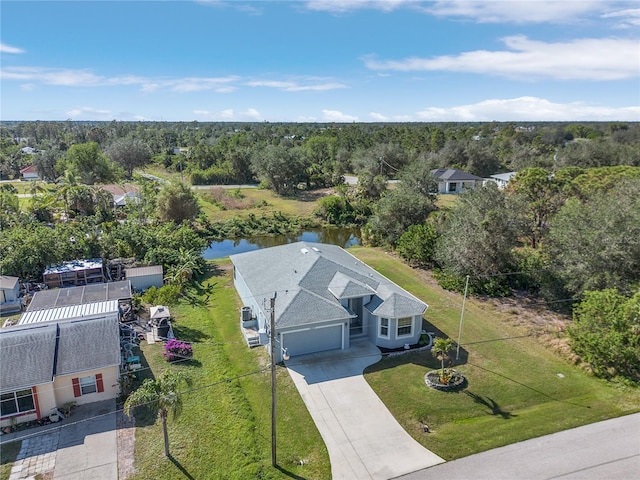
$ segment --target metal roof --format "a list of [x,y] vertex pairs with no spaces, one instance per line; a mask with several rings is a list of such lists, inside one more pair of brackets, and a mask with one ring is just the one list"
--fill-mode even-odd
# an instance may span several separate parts
[[0,275],[0,289],[6,289],[11,290],[16,287],[15,286],[19,279],[18,277],[8,276],[4,275]]
[[77,305],[115,300],[131,299],[131,287],[129,279],[117,282],[91,284],[84,286],[55,289],[39,291],[35,293],[27,309],[27,312],[42,310],[66,306]]
[[156,266],[150,266],[130,268],[125,268],[125,277],[128,278],[138,277],[150,275],[163,275],[163,268],[161,264]]
[[110,314],[117,314],[119,310],[119,303],[117,299],[107,301],[68,306],[25,312],[20,318],[17,325],[35,324],[36,323],[58,321],[99,316],[104,316]]

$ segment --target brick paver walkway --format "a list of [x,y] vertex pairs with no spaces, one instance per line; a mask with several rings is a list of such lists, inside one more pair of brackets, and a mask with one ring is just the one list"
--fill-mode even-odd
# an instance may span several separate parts
[[60,430],[55,431],[32,437],[22,441],[21,449],[13,466],[8,480],[33,479],[37,475],[45,476],[49,473],[52,473],[55,467],[55,461],[59,440]]

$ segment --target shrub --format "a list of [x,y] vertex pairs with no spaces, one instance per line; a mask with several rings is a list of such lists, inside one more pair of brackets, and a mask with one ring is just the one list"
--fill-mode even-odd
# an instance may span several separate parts
[[163,355],[167,361],[171,362],[173,361],[186,359],[191,358],[193,353],[191,344],[174,339],[168,340],[164,346],[164,350]]

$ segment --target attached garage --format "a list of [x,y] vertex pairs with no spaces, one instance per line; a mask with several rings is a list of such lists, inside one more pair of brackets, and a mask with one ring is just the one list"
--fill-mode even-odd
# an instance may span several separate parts
[[343,340],[343,323],[339,324],[291,331],[281,331],[281,340],[283,348],[286,348],[290,356],[295,356],[330,350],[341,349],[344,347]]

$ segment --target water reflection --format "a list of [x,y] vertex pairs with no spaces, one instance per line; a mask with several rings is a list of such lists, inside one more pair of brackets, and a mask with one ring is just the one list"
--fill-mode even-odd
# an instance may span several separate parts
[[360,244],[360,231],[356,228],[322,228],[316,229],[308,230],[298,234],[270,235],[252,237],[245,239],[229,239],[212,243],[203,253],[204,259],[213,259],[222,258],[235,254],[301,241],[338,245],[345,248]]

